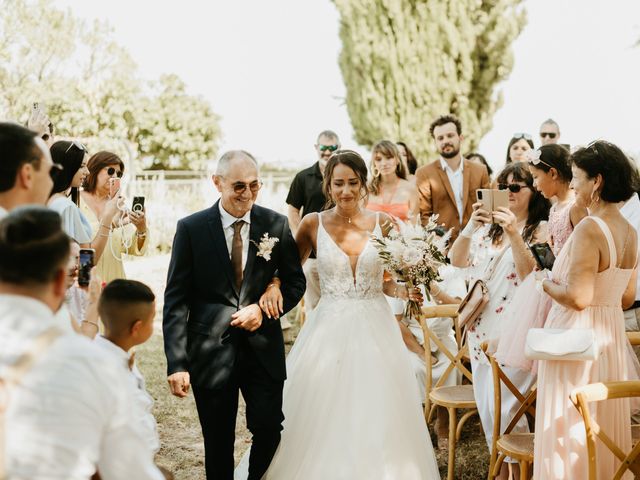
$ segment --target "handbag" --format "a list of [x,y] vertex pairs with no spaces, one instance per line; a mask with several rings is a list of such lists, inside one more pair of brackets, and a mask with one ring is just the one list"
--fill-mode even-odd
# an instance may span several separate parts
[[493,261],[489,270],[485,275],[484,279],[477,279],[469,286],[468,291],[458,308],[458,321],[461,329],[468,329],[473,326],[490,299],[490,293],[487,284],[493,276],[500,260],[510,246],[506,246]]
[[553,360],[576,361],[592,361],[597,359],[599,355],[598,342],[596,342],[594,329],[586,328],[560,329],[544,328],[533,328],[528,331],[525,346],[525,357],[532,360]]

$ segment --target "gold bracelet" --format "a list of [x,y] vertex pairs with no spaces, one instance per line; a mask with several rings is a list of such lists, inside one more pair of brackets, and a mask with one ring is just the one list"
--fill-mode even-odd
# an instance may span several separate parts
[[96,322],[92,322],[87,320],[82,320],[81,323],[87,323],[96,327],[97,328],[99,328],[99,326]]
[[110,230],[110,227],[106,225],[104,225],[101,221],[100,223],[99,226],[100,224],[99,228],[102,227],[108,229],[106,230]]
[[275,283],[271,283],[267,286],[267,290],[268,289],[275,286],[279,288],[279,285]]

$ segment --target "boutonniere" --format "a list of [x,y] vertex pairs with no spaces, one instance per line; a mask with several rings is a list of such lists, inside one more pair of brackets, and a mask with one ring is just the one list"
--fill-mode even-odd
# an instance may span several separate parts
[[257,256],[264,258],[268,262],[271,258],[272,251],[276,243],[279,242],[279,238],[270,237],[268,233],[264,233],[259,243],[252,240],[252,243],[254,243],[258,249]]

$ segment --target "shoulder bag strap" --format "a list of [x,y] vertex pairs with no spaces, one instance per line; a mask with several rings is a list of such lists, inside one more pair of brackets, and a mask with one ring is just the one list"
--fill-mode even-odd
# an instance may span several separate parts
[[509,245],[504,248],[501,251],[492,261],[490,266],[483,279],[485,283],[489,282],[493,277],[500,261],[508,249],[510,249],[512,245]]
[[56,327],[52,327],[39,334],[29,347],[18,359],[13,365],[9,366],[4,374],[0,379],[0,480],[7,479],[6,464],[6,416],[11,388],[17,385],[24,376],[30,370],[41,355],[57,338],[63,334],[62,330]]

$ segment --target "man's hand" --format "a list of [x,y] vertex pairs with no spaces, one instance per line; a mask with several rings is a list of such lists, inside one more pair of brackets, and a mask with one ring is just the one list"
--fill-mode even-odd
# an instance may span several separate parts
[[232,315],[231,326],[237,327],[252,332],[256,330],[262,325],[262,311],[257,304],[253,304],[241,309]]
[[170,388],[171,393],[175,396],[182,398],[186,397],[189,391],[190,387],[190,376],[188,372],[176,372],[168,377],[168,381]]

